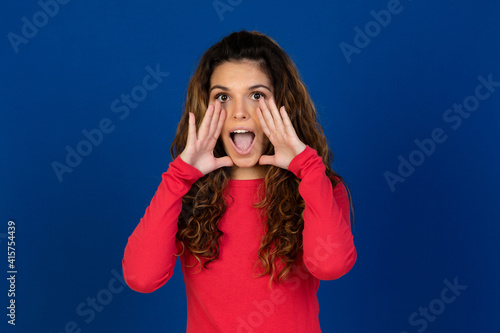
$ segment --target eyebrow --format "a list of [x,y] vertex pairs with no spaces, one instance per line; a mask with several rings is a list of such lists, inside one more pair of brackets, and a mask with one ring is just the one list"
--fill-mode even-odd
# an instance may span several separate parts
[[[248,88],[248,90],[251,90],[259,88],[264,88],[271,92],[272,92],[270,88],[264,85],[260,84],[256,85],[254,85]],[[226,91],[229,91],[230,89],[224,86],[219,85],[215,85],[210,88],[209,93],[214,89],[218,88],[219,89]]]

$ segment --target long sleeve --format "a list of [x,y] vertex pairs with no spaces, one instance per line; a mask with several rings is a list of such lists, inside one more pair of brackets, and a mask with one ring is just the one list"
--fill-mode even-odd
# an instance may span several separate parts
[[291,162],[288,169],[301,179],[299,186],[299,193],[305,202],[303,240],[303,258],[305,265],[311,274],[321,280],[330,280],[337,279],[346,274],[353,266],[358,255],[355,248],[351,231],[350,220],[349,202],[345,186],[341,183],[337,184],[334,189],[325,172],[325,165],[315,149],[307,146],[305,150],[295,157]]
[[124,278],[129,287],[137,292],[148,293],[153,292],[165,284],[173,274],[176,258],[176,245],[177,221],[182,208],[182,197],[189,191],[192,184],[203,175],[199,170],[185,162],[179,156],[170,163],[167,171],[162,174],[162,180],[143,217],[129,238],[125,248],[122,263]]

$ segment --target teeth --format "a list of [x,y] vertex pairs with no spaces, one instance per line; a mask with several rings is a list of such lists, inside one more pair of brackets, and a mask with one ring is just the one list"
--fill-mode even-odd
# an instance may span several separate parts
[[250,131],[247,130],[236,130],[231,133],[246,133]]

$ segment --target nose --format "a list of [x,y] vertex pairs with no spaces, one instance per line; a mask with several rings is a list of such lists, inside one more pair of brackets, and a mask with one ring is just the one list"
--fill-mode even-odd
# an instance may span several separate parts
[[240,119],[244,120],[249,119],[251,110],[250,111],[250,106],[242,99],[235,99],[233,103],[232,102],[230,106],[228,106],[228,110],[227,110],[230,116],[234,119]]

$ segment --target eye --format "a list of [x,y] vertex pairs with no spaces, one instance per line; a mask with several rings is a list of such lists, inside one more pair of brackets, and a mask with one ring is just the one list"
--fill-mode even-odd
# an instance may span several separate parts
[[227,102],[229,97],[225,94],[220,93],[215,96],[215,99],[217,99],[222,103]]
[[261,98],[265,98],[266,97],[265,94],[264,94],[261,92],[260,93],[259,91],[252,93],[252,96],[257,98],[253,98],[251,99],[258,100]]

